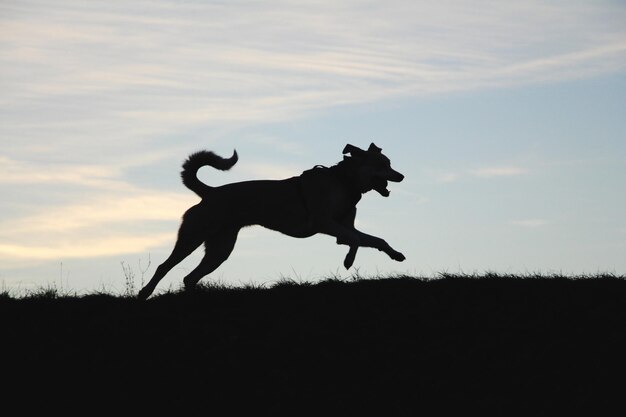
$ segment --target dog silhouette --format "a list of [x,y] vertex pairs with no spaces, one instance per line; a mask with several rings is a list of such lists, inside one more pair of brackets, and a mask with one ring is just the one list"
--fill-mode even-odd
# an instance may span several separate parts
[[356,206],[364,193],[374,190],[385,197],[389,197],[388,182],[401,182],[405,177],[392,168],[389,160],[373,142],[366,151],[348,143],[343,150],[343,160],[331,167],[317,166],[297,176],[282,180],[257,180],[241,182],[212,187],[200,181],[197,176],[197,170],[207,165],[220,170],[230,170],[239,159],[236,150],[230,158],[223,158],[210,151],[201,151],[190,155],[184,164],[181,175],[183,184],[202,198],[201,202],[187,210],[183,217],[175,246],[171,254],[156,270],[154,275],[138,295],[138,299],[146,299],[152,294],[160,280],[176,265],[204,243],[205,254],[199,265],[184,278],[185,288],[191,289],[205,276],[217,269],[230,255],[235,245],[239,230],[249,225],[260,225],[293,237],[304,238],[320,233],[335,237],[337,244],[348,245],[349,251],[344,260],[344,265],[348,270],[354,262],[359,247],[375,248],[386,253],[392,260],[403,261],[405,256],[394,249],[383,239],[363,233],[355,228]]

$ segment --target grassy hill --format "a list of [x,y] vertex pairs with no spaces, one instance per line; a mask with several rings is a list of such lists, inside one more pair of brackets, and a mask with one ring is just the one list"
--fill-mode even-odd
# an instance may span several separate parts
[[169,293],[140,302],[131,298],[100,294],[77,297],[62,296],[50,291],[17,299],[4,294],[0,299],[1,340],[0,355],[5,407],[19,398],[23,405],[63,410],[82,403],[126,411],[135,405],[147,410],[177,409],[179,415],[403,416],[428,415],[455,415],[482,411],[494,415],[626,415],[626,366],[626,279],[614,276],[574,277],[444,276],[431,280],[404,277],[351,281],[327,280],[315,284],[284,282],[269,288],[233,288],[210,286],[191,293]]

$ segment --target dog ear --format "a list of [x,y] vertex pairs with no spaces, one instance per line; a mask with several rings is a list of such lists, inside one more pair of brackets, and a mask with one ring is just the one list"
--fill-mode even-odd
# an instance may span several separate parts
[[377,147],[372,141],[368,149],[369,152],[376,152],[380,153],[382,152],[382,148]]
[[349,144],[347,144],[344,148],[342,153],[344,154],[348,154],[348,153],[352,156],[358,156],[364,153],[365,151],[353,145]]

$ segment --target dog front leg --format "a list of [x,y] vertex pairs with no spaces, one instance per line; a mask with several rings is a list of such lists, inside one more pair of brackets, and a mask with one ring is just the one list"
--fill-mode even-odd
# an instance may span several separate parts
[[356,255],[358,248],[358,246],[350,246],[350,247],[349,251],[344,260],[344,266],[346,269],[350,269],[350,268],[353,264],[355,260]]
[[405,260],[405,256],[401,253],[395,250],[383,239],[373,236],[366,234],[355,229],[355,231],[358,235],[361,242],[361,246],[375,248],[386,253],[391,259],[401,262]]
[[[357,232],[354,226],[357,211],[356,206],[339,222],[349,229],[355,232]],[[358,250],[358,246],[350,246],[349,251],[344,260],[344,268],[349,269],[353,265]]]
[[319,226],[318,227],[319,232],[335,237],[337,245],[338,244],[351,246],[349,247],[356,252],[356,248],[362,245],[360,241],[359,236],[356,230],[349,228],[342,224],[334,221],[328,221]]

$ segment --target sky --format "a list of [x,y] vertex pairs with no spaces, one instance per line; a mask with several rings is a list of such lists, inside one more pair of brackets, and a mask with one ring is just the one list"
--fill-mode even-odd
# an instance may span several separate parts
[[[374,141],[406,179],[390,186],[389,199],[371,192],[359,204],[356,224],[359,230],[382,237],[408,258],[402,264],[373,249],[361,249],[351,270],[341,267],[347,249],[325,235],[299,240],[257,227],[243,229],[232,256],[206,280],[232,284],[272,283],[286,277],[311,281],[330,276],[436,275],[441,272],[558,273],[571,274],[626,273],[626,4],[622,1],[377,1],[121,1],[6,0],[0,3],[0,286],[21,293],[44,286],[78,292],[126,290],[130,270],[138,287],[171,252],[182,213],[199,199],[179,182],[180,165],[189,153],[205,148],[228,157],[235,148],[241,158],[229,173],[203,168],[198,176],[211,186],[252,179],[283,179],[319,164],[333,166],[347,142],[364,148]],[[201,249],[168,273],[158,289],[177,288],[203,255]]]

